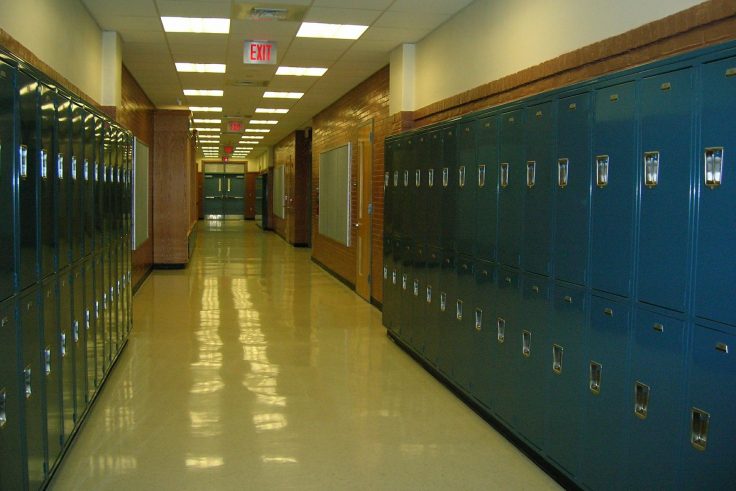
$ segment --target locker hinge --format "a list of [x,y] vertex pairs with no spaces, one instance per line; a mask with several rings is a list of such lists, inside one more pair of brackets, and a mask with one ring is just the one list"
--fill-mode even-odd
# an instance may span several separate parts
[[373,203],[369,203],[368,206],[368,214],[371,215],[373,214]]

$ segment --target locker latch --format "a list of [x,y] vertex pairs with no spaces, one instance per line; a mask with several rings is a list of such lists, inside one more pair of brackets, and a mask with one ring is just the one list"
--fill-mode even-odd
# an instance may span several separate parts
[[393,185],[394,187],[398,187],[398,171],[394,171],[393,181]]
[[426,302],[429,304],[431,304],[432,300],[432,286],[430,285],[429,284],[426,288]]
[[553,352],[553,361],[552,368],[554,373],[560,375],[562,372],[562,364],[564,352],[564,348],[560,345],[554,344],[552,352]]
[[20,145],[19,152],[20,176],[22,179],[26,179],[28,174],[28,149],[26,145]]
[[501,317],[497,317],[497,340],[499,344],[504,343],[505,339],[505,330],[506,324],[505,320]]
[[527,183],[527,187],[531,189],[534,187],[536,178],[536,161],[527,161],[526,168],[527,166],[527,173],[526,177]]
[[4,428],[7,423],[7,390],[3,387],[0,391],[0,429]]
[[531,351],[531,332],[525,329],[522,334],[522,355],[527,358],[530,357]]
[[445,167],[443,169],[443,174],[442,178],[443,182],[443,187],[448,187],[449,183],[449,168]]
[[57,175],[58,179],[63,180],[64,178],[64,158],[63,154],[59,153],[57,156]]
[[406,291],[408,287],[408,281],[407,274],[403,274],[402,277],[402,290]]
[[432,188],[434,185],[434,169],[428,169],[428,187]]
[[634,411],[636,416],[640,419],[646,419],[648,412],[648,406],[650,395],[651,390],[649,386],[639,381],[637,381],[635,385],[635,404]]
[[32,379],[31,380],[32,371],[30,366],[27,366],[24,370],[24,394],[26,399],[29,399],[32,395],[32,387],[31,383]]
[[644,157],[645,186],[650,189],[656,187],[658,183],[658,179],[660,159],[660,153],[657,151],[652,151],[650,152],[645,152]]
[[388,278],[388,268],[385,266],[384,265],[383,272],[383,276],[384,280],[387,280]]
[[79,324],[78,320],[75,319],[73,322],[72,329],[73,341],[74,343],[78,343],[79,339]]
[[485,186],[486,166],[485,164],[480,164],[478,167],[478,187],[481,188]]
[[48,157],[46,149],[42,149],[41,152],[41,179],[46,180],[48,176]]
[[415,187],[419,188],[421,185],[421,169],[417,169],[415,172]]
[[83,168],[83,177],[85,181],[88,181],[89,179],[89,163],[88,159],[84,159]]
[[483,313],[482,309],[478,308],[476,308],[475,313],[475,330],[479,332],[482,330],[482,319]]
[[[408,187],[409,185],[409,172],[408,170],[404,170],[403,179],[404,187]],[[229,182],[228,183],[229,185]]]
[[559,158],[558,161],[558,185],[560,188],[564,188],[568,186],[569,170],[569,159],[565,158]]
[[415,297],[418,297],[419,295],[419,280],[415,279],[413,283],[413,293]]
[[710,417],[709,413],[694,407],[691,409],[691,438],[690,436],[691,445],[696,449],[700,451],[705,451],[707,446],[708,433],[709,427]]
[[509,163],[501,163],[500,166],[500,184],[501,188],[505,188],[508,186],[509,182]]
[[456,303],[456,319],[458,320],[462,320],[463,316],[463,301],[459,299],[458,299]]
[[596,181],[597,187],[602,188],[606,187],[608,183],[609,179],[609,155],[601,155],[596,157]]
[[385,189],[388,188],[389,184],[389,172],[385,172],[384,181],[384,187]]
[[66,357],[66,352],[67,354],[66,347],[66,333],[62,332],[60,335],[60,340],[61,356],[62,358]]
[[71,170],[72,180],[76,180],[77,178],[77,160],[76,156],[72,156],[71,161]]
[[90,313],[89,309],[86,309],[85,312],[85,330],[89,330],[91,326],[90,317]]
[[711,147],[705,149],[704,156],[704,173],[705,185],[711,189],[715,189],[721,185],[722,179],[723,163],[724,151],[723,147]]
[[596,395],[600,394],[601,386],[602,369],[602,365],[594,361],[591,361],[589,369],[589,388],[592,393]]
[[46,347],[43,354],[44,356],[44,371],[46,376],[47,376],[51,374],[51,351],[50,347]]
[[441,312],[446,312],[447,295],[445,292],[441,292],[440,297],[440,308]]
[[459,187],[463,188],[465,185],[465,180],[466,172],[464,164],[463,166],[458,167],[458,179]]

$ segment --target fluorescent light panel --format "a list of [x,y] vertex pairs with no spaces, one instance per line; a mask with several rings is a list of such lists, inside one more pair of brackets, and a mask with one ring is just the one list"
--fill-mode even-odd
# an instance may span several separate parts
[[194,123],[209,124],[219,124],[221,123],[221,119],[198,119],[196,118],[192,120]]
[[354,40],[359,38],[369,26],[361,25],[337,24],[303,22],[299,30],[296,35],[298,37],[335,39],[349,39]]
[[264,129],[250,128],[246,128],[244,131],[247,133],[269,133],[270,131],[270,129]]
[[193,106],[189,106],[190,111],[195,112],[222,112],[222,107],[211,107]]
[[322,76],[327,70],[327,68],[309,67],[295,67],[281,66],[277,68],[276,75],[306,76]]
[[282,92],[266,91],[263,96],[265,98],[272,98],[293,99],[297,99],[301,98],[304,94],[303,92]]
[[250,119],[249,124],[257,125],[255,124],[262,125],[274,125],[278,124],[278,120],[251,120]]
[[197,127],[194,129],[200,132],[219,132],[220,130],[220,128],[213,128],[201,127]]
[[258,113],[280,114],[285,114],[289,112],[289,110],[287,109],[265,108],[256,108],[255,112]]
[[205,18],[183,17],[161,17],[161,19],[165,32],[203,33],[216,33],[225,34],[229,33],[230,27],[230,20],[222,18]]
[[183,89],[184,95],[191,96],[203,96],[222,97],[224,93],[223,90],[215,89]]
[[175,63],[176,68],[178,72],[210,73],[226,73],[226,64],[212,64],[190,63]]

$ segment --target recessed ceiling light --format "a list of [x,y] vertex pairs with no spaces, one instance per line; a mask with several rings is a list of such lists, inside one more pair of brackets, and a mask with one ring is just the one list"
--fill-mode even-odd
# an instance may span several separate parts
[[226,64],[211,64],[189,63],[175,63],[176,68],[178,72],[185,72],[208,73],[226,73]]
[[249,124],[254,124],[254,125],[258,124],[265,125],[274,125],[278,124],[278,120],[251,120],[250,119]]
[[200,132],[218,132],[221,130],[218,128],[210,128],[202,127],[198,127],[194,129]]
[[322,76],[327,70],[327,68],[309,67],[295,67],[281,66],[277,68],[276,75],[306,76]]
[[207,96],[222,97],[224,92],[221,90],[194,89],[193,89],[184,89],[183,91],[185,95],[190,96]]
[[253,150],[253,147],[243,147],[244,150],[249,150],[247,151]]
[[266,91],[263,96],[265,98],[276,98],[295,99],[299,99],[305,94],[301,92],[278,92]]
[[319,23],[303,22],[295,37],[323,38],[334,39],[358,39],[364,33],[368,26],[362,25],[336,24]]
[[242,140],[238,143],[244,144],[251,145],[258,145],[262,142],[258,141]]
[[230,20],[223,18],[204,18],[182,17],[161,17],[162,24],[166,32],[204,33],[229,33],[230,25]]
[[264,108],[256,108],[255,112],[258,113],[262,113],[281,114],[285,114],[290,110],[286,109]]
[[194,106],[190,106],[189,109],[193,112],[222,112],[222,107],[206,107]]
[[269,133],[270,131],[270,129],[260,129],[252,128],[248,128],[244,130],[247,133]]
[[[264,136],[256,135],[248,135],[246,138],[249,140],[257,140],[264,139]],[[242,143],[248,143],[244,140],[242,140]]]
[[211,124],[217,124],[221,123],[221,119],[198,119],[196,118],[192,120],[194,123]]

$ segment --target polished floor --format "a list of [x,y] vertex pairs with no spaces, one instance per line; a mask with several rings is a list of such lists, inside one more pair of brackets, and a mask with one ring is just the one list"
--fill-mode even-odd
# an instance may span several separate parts
[[553,481],[387,338],[379,312],[310,261],[310,250],[292,248],[274,234],[261,232],[252,222],[200,222],[197,247],[190,266],[186,270],[155,271],[136,294],[134,302],[134,327],[126,348],[51,485],[52,490],[388,490],[415,489],[428,490],[559,489]]

